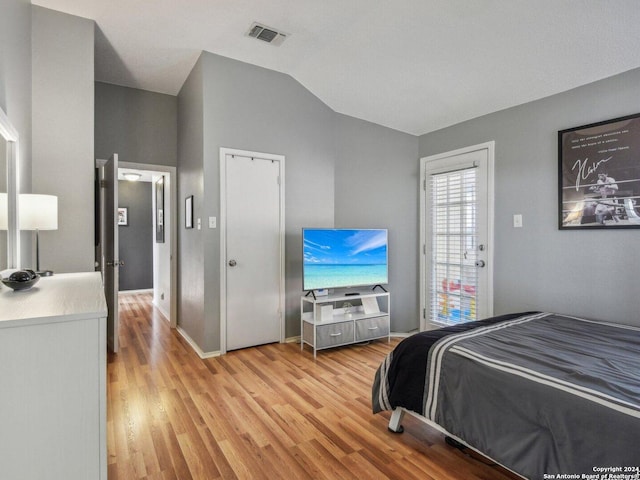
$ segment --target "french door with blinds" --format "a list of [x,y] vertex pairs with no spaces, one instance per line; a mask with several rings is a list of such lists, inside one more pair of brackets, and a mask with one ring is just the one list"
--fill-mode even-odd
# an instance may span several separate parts
[[492,236],[493,160],[494,142],[487,143],[421,159],[421,255],[421,330],[429,329],[481,319],[493,315],[492,285],[492,271],[493,247]]

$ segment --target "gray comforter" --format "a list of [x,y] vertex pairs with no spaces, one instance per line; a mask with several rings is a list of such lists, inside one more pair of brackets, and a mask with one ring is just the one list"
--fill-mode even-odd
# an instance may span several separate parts
[[398,380],[401,376],[394,365],[407,355],[426,360],[425,375],[420,381],[422,401],[420,410],[410,407],[454,436],[514,471],[530,479],[555,478],[608,478],[604,473],[622,474],[625,480],[639,478],[640,456],[640,329],[551,314],[529,314],[445,336],[422,352],[412,348],[397,348],[403,355],[392,352],[377,372],[373,395],[375,410],[403,407],[403,388],[409,398],[415,398],[417,384]]

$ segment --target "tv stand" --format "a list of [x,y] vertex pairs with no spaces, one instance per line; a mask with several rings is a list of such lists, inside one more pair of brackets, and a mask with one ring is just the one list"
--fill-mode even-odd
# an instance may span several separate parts
[[306,343],[312,347],[315,359],[318,350],[364,342],[371,340],[383,338],[390,340],[390,292],[352,292],[356,295],[345,293],[320,297],[310,297],[308,293],[301,297],[300,309],[301,313],[301,351]]

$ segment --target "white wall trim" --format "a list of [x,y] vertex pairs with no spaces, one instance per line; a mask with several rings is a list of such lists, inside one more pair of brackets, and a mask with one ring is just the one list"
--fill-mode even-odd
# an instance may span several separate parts
[[411,332],[407,332],[409,333],[401,332],[390,332],[390,337],[395,338],[407,338],[411,336],[415,333],[418,333],[415,331]]
[[168,312],[159,304],[154,300],[152,300],[152,303],[154,307],[158,310],[165,319],[170,326],[170,328],[177,328],[177,325],[176,327],[172,327],[169,318],[170,318]]
[[220,350],[222,354],[226,354],[227,306],[226,298],[227,292],[226,271],[226,224],[227,220],[226,207],[226,155],[232,155],[260,158],[280,162],[280,276],[280,297],[279,301],[280,309],[280,343],[285,342],[285,210],[285,157],[281,155],[264,153],[220,147],[220,223],[219,228],[220,244]]
[[427,329],[427,320],[424,313],[427,307],[424,293],[426,286],[426,252],[424,247],[427,241],[426,221],[424,221],[426,200],[426,191],[422,183],[425,178],[428,164],[437,160],[481,150],[487,150],[487,200],[488,204],[487,221],[488,225],[487,240],[488,245],[487,254],[488,283],[487,288],[489,301],[488,314],[493,316],[493,305],[494,291],[493,272],[495,245],[494,239],[495,191],[494,183],[495,159],[495,140],[487,142],[421,158],[420,165],[419,189],[420,193],[420,235],[419,252],[420,264],[419,319],[420,331]]
[[119,293],[126,294],[133,294],[152,293],[153,291],[153,289],[134,289],[130,290],[119,290]]
[[7,212],[8,216],[7,221],[7,268],[20,268],[21,263],[20,246],[20,233],[18,229],[18,216],[17,218],[19,187],[20,183],[19,168],[19,134],[11,122],[2,108],[0,108],[0,135],[6,140],[6,153],[0,152],[0,155],[6,155],[7,165]]
[[221,355],[221,351],[205,352],[199,348],[196,342],[179,326],[177,326],[176,329],[178,332],[193,349],[198,355],[202,359],[217,357]]

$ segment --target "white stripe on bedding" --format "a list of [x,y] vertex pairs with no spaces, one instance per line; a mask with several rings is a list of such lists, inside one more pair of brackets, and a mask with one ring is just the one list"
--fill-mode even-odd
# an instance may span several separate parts
[[640,406],[629,402],[624,401],[600,392],[564,381],[521,366],[493,359],[459,346],[454,346],[449,350],[453,353],[460,355],[492,368],[513,374],[581,397],[609,408],[640,419]]
[[435,421],[435,414],[437,410],[437,392],[439,388],[440,372],[443,355],[449,347],[460,341],[491,332],[503,329],[513,325],[521,324],[536,319],[543,318],[551,314],[549,313],[538,313],[491,325],[484,327],[476,328],[459,334],[455,334],[445,337],[437,342],[432,348],[431,361],[427,375],[427,379],[428,390],[424,404],[424,415],[428,418]]
[[392,410],[389,400],[388,395],[389,386],[388,381],[388,370],[392,360],[393,352],[390,352],[384,359],[380,368],[380,383],[379,396],[378,400],[381,407],[386,410]]

